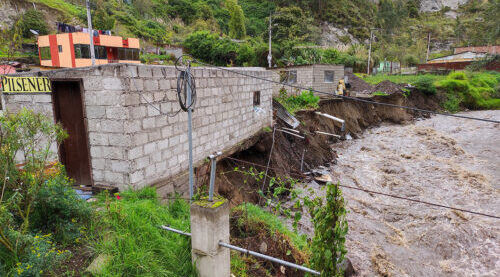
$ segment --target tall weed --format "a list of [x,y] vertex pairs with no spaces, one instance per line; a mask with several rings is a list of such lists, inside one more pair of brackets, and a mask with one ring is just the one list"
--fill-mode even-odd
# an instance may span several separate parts
[[160,229],[160,225],[169,225],[174,228],[189,232],[189,204],[182,200],[176,200],[167,205],[162,205],[157,198],[155,188],[147,188],[137,192],[131,191],[126,191],[117,196],[104,195],[100,197],[104,204],[104,209],[101,213],[99,219],[95,221],[91,231],[99,234],[95,247],[98,252],[108,255],[113,258],[104,268],[101,276],[196,276],[191,260],[191,247],[189,238],[184,236]]

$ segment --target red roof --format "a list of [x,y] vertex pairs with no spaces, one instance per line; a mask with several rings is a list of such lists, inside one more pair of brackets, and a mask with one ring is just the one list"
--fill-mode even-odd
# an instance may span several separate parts
[[2,75],[16,73],[16,71],[14,67],[10,65],[0,65],[0,75]]

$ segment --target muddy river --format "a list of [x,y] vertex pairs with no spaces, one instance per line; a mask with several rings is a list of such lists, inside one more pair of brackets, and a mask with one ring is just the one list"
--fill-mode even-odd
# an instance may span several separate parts
[[[496,124],[434,115],[431,119],[421,120],[404,125],[385,124],[365,131],[361,138],[333,145],[339,156],[337,164],[330,169],[333,179],[343,184],[470,210],[500,216],[500,125]],[[359,276],[500,276],[500,220],[386,197],[345,188],[343,192],[347,202],[349,230],[347,243],[348,255]],[[479,111],[463,113],[471,116],[500,120],[500,111]],[[302,232],[311,233],[310,225],[303,221]],[[320,185],[312,185],[320,196],[323,192]]]

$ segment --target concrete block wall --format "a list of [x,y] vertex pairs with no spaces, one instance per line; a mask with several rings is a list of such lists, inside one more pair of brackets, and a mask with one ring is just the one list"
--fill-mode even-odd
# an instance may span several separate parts
[[[338,85],[340,80],[344,78],[344,65],[313,65],[313,85],[312,87],[316,90],[324,92],[332,93],[337,90]],[[329,83],[324,82],[324,77],[325,71],[334,71],[334,78],[333,82]],[[320,94],[316,93],[316,95],[321,96]]]
[[[163,182],[167,176],[177,176],[188,169],[187,113],[182,111],[174,117],[163,116],[164,113],[174,113],[180,109],[177,99],[177,73],[174,68],[144,67],[139,66],[138,77],[126,78],[131,90],[125,95],[127,101],[124,105],[129,111],[130,117],[125,127],[130,140],[130,147],[127,153],[127,158],[130,163],[130,171],[128,183],[136,187]],[[227,150],[241,141],[260,131],[263,127],[271,125],[272,115],[272,84],[226,71],[204,68],[192,68],[197,87],[197,100],[193,115],[193,153],[195,162],[200,162],[213,152]],[[261,69],[235,69],[263,78],[272,78],[271,73]],[[253,104],[253,94],[256,90],[261,92],[261,103],[259,109],[255,110]],[[145,102],[147,101],[161,109],[162,114]],[[166,191],[179,189],[173,188],[160,188]],[[136,92],[141,89],[142,96]]]
[[[344,65],[326,65],[316,64],[314,65],[292,66],[289,67],[272,69],[273,72],[279,77],[280,72],[287,71],[297,71],[297,81],[294,85],[306,88],[312,88],[319,91],[330,92],[336,91],[337,86],[340,79],[343,79],[344,75]],[[299,95],[303,90],[279,84],[275,84],[273,87],[273,96],[279,96],[279,91],[283,86],[287,91],[288,95]],[[333,83],[324,83],[324,71],[330,71],[334,71],[334,79]],[[322,94],[315,93],[316,95],[321,96]]]
[[[173,113],[179,109],[176,90],[178,73],[174,67],[122,64],[112,64],[103,66],[50,71],[39,73],[52,79],[81,80],[83,84],[83,96],[85,109],[93,179],[95,184],[113,185],[123,189],[129,186],[136,188],[155,184],[163,194],[175,191],[183,193],[188,191],[187,182],[183,185],[167,181],[172,177],[182,181],[188,166],[187,113],[182,111],[174,116],[168,117],[164,113]],[[235,70],[263,78],[272,79],[274,74],[261,68],[231,68],[232,72],[208,68],[193,68],[197,91],[197,100],[193,114],[193,133],[194,163],[200,163],[213,151],[224,151],[257,133],[264,127],[272,125],[272,84],[267,82],[236,74]],[[51,117],[52,103],[50,95],[31,95],[27,97],[10,95],[6,97],[6,106],[11,110],[22,107],[45,111]],[[253,105],[253,95],[254,91],[260,91],[261,103],[257,109]],[[161,110],[161,113],[146,103],[146,100]]]

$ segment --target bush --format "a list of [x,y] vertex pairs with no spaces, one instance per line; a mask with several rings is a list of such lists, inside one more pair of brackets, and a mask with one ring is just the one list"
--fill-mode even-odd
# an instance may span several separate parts
[[31,223],[31,229],[36,232],[53,233],[56,241],[64,243],[68,243],[73,242],[79,238],[84,224],[87,224],[92,213],[92,209],[84,200],[79,197],[71,186],[69,179],[63,174],[58,174],[53,178],[48,180],[45,186],[39,192],[36,197]]
[[418,79],[413,82],[413,84],[416,88],[419,91],[425,94],[432,95],[436,94],[437,89],[435,85],[434,84],[434,79],[430,77],[426,76],[419,76]]
[[55,247],[50,234],[46,235],[37,235],[32,238],[31,246],[26,250],[26,254],[22,262],[17,263],[12,276],[31,276],[42,276],[44,272],[67,257],[70,251],[65,250],[57,250]]
[[40,35],[44,35],[48,34],[48,26],[42,13],[39,11],[33,9],[29,9],[20,17],[21,23],[21,28],[23,37],[28,38],[33,36],[29,29],[36,30]]

